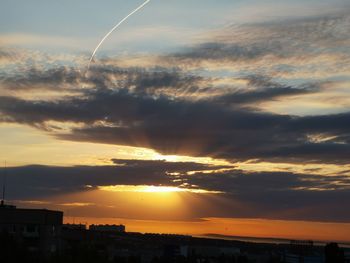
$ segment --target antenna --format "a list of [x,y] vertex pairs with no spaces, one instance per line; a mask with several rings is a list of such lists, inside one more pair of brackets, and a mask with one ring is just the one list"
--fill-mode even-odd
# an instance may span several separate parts
[[2,195],[1,206],[4,206],[5,202],[6,188],[7,175],[6,171],[7,165],[5,160],[4,165],[3,180],[3,187],[2,191],[3,189],[2,193],[3,191]]

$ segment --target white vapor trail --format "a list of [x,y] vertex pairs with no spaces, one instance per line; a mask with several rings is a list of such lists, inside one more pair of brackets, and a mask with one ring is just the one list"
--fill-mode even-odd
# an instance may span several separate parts
[[102,39],[97,46],[93,52],[89,61],[88,68],[89,70],[90,66],[91,62],[92,62],[95,55],[99,48],[103,43],[109,36],[114,30],[115,30],[122,24],[131,16],[137,12],[141,9],[152,0],[146,0],[144,3],[139,6],[125,17],[109,31]]

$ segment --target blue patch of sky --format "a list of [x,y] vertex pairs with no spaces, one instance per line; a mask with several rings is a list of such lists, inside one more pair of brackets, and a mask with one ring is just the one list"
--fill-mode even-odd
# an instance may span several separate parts
[[[87,39],[98,39],[105,33],[120,19],[142,2],[135,0],[106,0],[102,1],[82,0],[62,0],[58,1],[50,0],[2,0],[0,12],[0,34],[18,33],[25,34],[82,38],[82,46]],[[339,5],[348,2],[344,0],[293,0],[283,1],[271,0],[262,2],[255,0],[222,0],[218,1],[210,0],[153,0],[143,10],[128,21],[128,25],[123,26],[124,32],[129,32],[141,27],[149,28],[153,27],[164,26],[178,30],[188,29],[192,35],[201,30],[208,30],[222,27],[225,23],[229,23],[237,17],[242,17],[242,12],[247,12],[247,8],[253,10],[265,5],[273,9],[273,4],[286,5],[290,4],[297,5],[301,9],[305,6],[319,8],[325,4]],[[138,49],[149,51],[172,49],[176,45],[186,42],[187,39],[163,39],[157,34],[153,40],[139,41],[126,46],[131,52]],[[112,40],[119,40],[114,35]],[[271,10],[272,16],[275,10]],[[163,45],[159,42],[163,40]]]

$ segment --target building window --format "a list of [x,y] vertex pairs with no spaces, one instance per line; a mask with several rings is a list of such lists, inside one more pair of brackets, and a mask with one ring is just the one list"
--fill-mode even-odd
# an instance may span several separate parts
[[26,232],[31,233],[37,232],[37,226],[35,225],[27,225],[26,228]]

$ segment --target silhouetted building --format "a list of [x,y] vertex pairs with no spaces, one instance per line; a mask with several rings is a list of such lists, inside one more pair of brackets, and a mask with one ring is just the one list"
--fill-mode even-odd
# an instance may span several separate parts
[[345,262],[344,251],[341,249],[339,247],[337,243],[330,243],[325,246],[325,255],[326,263],[343,263]]
[[324,257],[323,253],[318,253],[320,252],[316,251],[314,246],[313,241],[296,240],[292,240],[290,244],[288,251],[285,251],[284,253],[282,262],[287,263],[320,263],[324,262]]
[[80,230],[85,230],[87,229],[86,225],[82,224],[64,224],[63,227],[65,229]]
[[350,248],[346,248],[345,250],[344,248],[344,262],[346,263],[350,263]]
[[0,205],[0,234],[5,235],[10,237],[19,244],[31,251],[35,251],[46,254],[56,252],[61,249],[61,241],[60,237],[63,220],[63,212],[43,209],[19,209],[14,206],[4,205]]
[[123,225],[90,225],[89,228],[89,230],[95,231],[108,232],[114,232],[121,233],[125,232],[125,226]]

